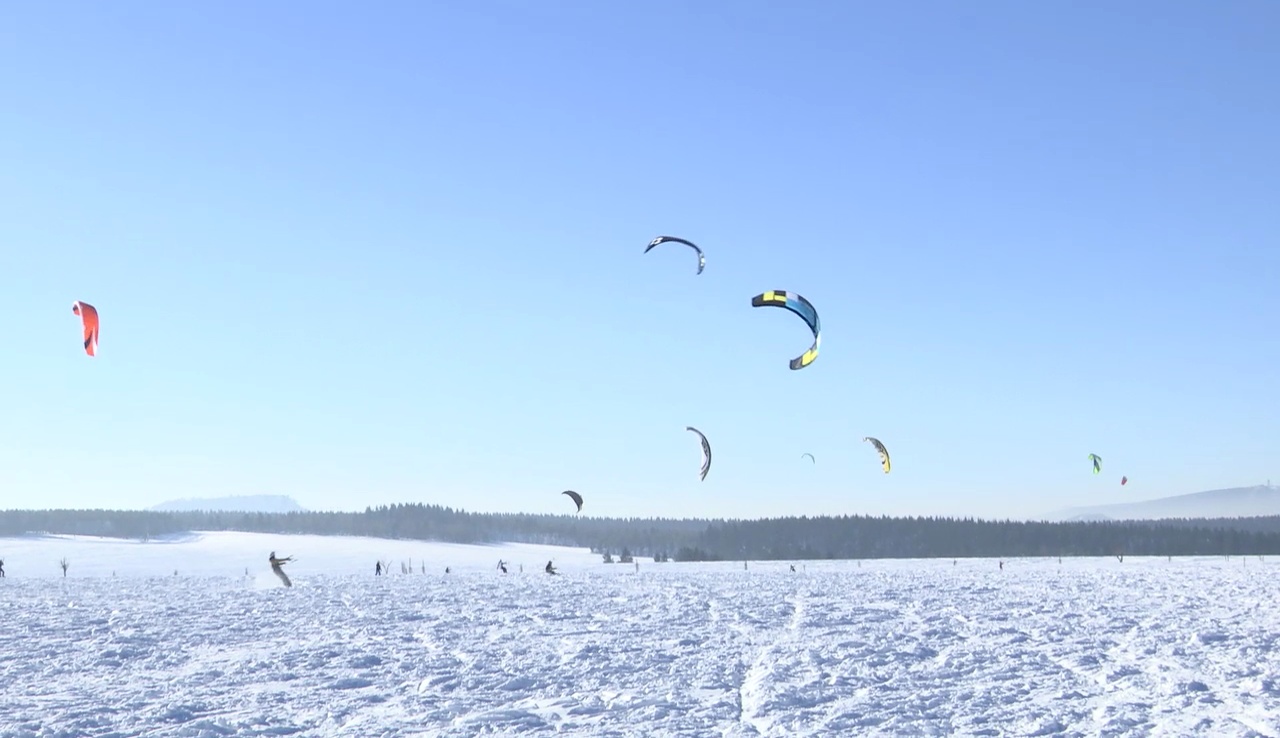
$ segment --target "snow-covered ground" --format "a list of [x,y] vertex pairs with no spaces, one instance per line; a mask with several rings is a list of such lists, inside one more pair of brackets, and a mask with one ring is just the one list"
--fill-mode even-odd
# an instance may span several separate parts
[[[145,544],[62,537],[0,539],[7,577],[0,585],[0,736],[443,736],[569,734],[588,736],[1031,735],[1280,736],[1280,564],[1256,559],[1012,559],[1000,571],[995,560],[922,560],[845,562],[751,563],[606,565],[588,551],[540,546],[464,546],[370,539],[213,533]],[[286,590],[270,573],[264,558],[270,550],[299,557],[289,568],[295,586]],[[373,577],[377,559],[394,560],[391,576]],[[554,578],[540,571],[549,557],[563,572]],[[399,563],[413,556],[415,574],[401,574]],[[512,563],[506,576],[494,569],[499,557]],[[63,556],[71,563],[65,580],[56,564]]]
[[292,556],[296,559],[286,567],[296,584],[318,575],[374,574],[376,562],[391,563],[395,574],[400,572],[400,563],[412,563],[416,574],[425,563],[428,574],[443,573],[445,568],[464,571],[495,571],[499,559],[509,562],[509,571],[518,571],[519,565],[541,572],[549,558],[570,566],[601,563],[602,557],[584,549],[522,544],[472,545],[357,537],[264,534],[229,532],[201,532],[145,541],[75,536],[37,536],[0,539],[0,558],[9,577],[62,577],[59,561],[68,560],[67,578],[96,577],[174,576],[224,576],[267,575],[267,587],[281,584],[271,573],[267,559],[272,552],[281,557]]

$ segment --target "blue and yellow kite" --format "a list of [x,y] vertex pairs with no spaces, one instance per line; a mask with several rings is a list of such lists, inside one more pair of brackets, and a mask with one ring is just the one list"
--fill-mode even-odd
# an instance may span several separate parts
[[781,290],[770,290],[752,298],[752,307],[772,306],[786,309],[799,316],[808,326],[812,332],[814,340],[810,348],[801,355],[791,360],[790,369],[796,370],[806,367],[816,359],[819,352],[820,342],[820,322],[815,307],[802,296]]

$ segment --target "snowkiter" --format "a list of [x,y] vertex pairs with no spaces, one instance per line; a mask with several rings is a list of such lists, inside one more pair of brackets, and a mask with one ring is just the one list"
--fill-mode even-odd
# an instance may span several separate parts
[[284,572],[282,568],[284,564],[293,560],[291,556],[283,558],[277,558],[274,551],[269,555],[269,560],[274,574],[280,578],[285,587],[291,587],[292,583],[288,577]]

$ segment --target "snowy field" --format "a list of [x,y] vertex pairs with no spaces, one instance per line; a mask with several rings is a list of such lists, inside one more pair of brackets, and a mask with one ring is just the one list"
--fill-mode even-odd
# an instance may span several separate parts
[[[1280,736],[1280,562],[1257,559],[1011,559],[1001,572],[993,559],[847,562],[751,563],[606,565],[589,551],[541,546],[467,546],[355,538],[212,533],[143,544],[65,537],[0,539],[7,577],[0,585],[0,736],[356,736],[580,735],[585,736],[1043,736]],[[295,587],[283,588],[265,563],[269,551],[299,557],[289,568]],[[378,559],[394,561],[390,577],[372,576]],[[547,559],[554,559],[562,576],[542,574]],[[413,557],[415,574],[401,574],[399,563]],[[56,564],[64,556],[71,563],[65,580]],[[495,570],[499,557],[511,563],[506,576]]]

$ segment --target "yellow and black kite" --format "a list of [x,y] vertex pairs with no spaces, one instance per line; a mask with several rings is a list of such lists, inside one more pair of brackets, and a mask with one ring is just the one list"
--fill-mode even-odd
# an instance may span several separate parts
[[815,307],[801,295],[780,290],[770,290],[752,298],[752,307],[774,306],[785,309],[799,316],[808,326],[813,334],[814,340],[810,348],[801,355],[790,361],[790,369],[796,370],[806,367],[817,358],[820,346],[820,322]]

